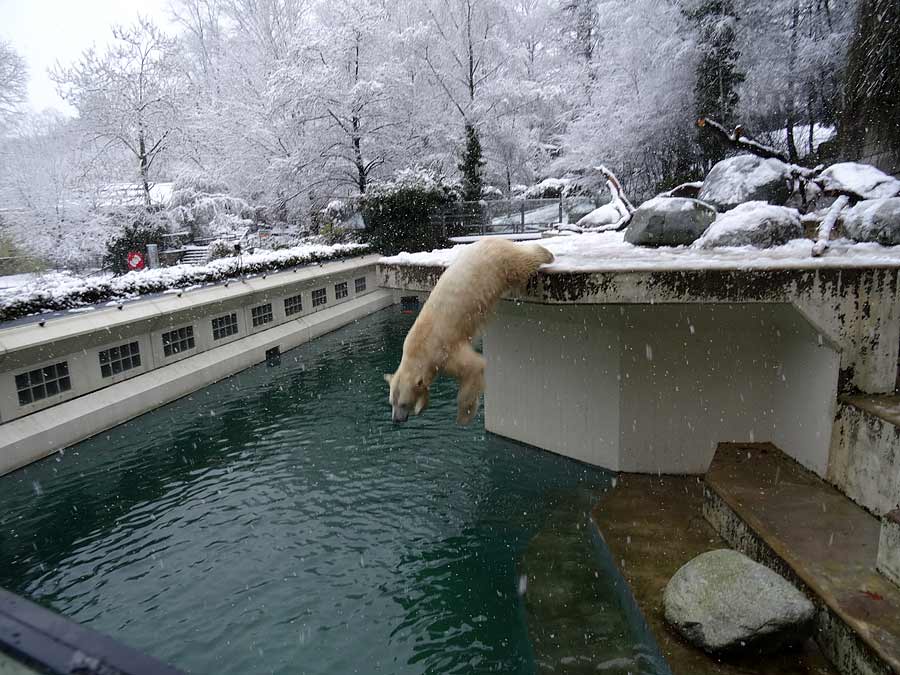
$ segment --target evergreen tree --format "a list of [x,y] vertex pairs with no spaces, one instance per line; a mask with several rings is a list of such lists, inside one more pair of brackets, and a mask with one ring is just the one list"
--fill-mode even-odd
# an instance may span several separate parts
[[[698,4],[685,8],[685,14],[698,26],[698,39],[701,55],[697,68],[694,91],[696,116],[712,118],[728,128],[736,124],[735,113],[739,99],[737,89],[745,77],[738,69],[737,64],[740,54],[736,46],[736,18],[732,0],[702,0]],[[710,165],[725,156],[726,149],[721,141],[700,130],[699,143],[703,160]]]
[[482,150],[478,130],[470,123],[465,123],[466,145],[462,160],[458,167],[462,175],[462,192],[464,201],[477,201],[481,199],[483,182],[482,169],[485,163],[482,156]]

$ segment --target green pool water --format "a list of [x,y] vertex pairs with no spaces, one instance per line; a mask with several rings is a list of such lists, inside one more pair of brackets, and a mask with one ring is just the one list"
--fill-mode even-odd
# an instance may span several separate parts
[[[259,365],[0,480],[0,585],[190,672],[233,674],[272,673],[530,673],[536,670],[526,605],[528,571],[522,556],[536,534],[573,525],[552,520],[562,499],[598,495],[611,478],[607,473],[485,433],[481,417],[468,429],[454,425],[454,383],[437,382],[427,414],[399,428],[392,424],[382,374],[395,368],[412,317],[391,308],[282,356],[279,365]],[[596,625],[584,629],[602,649],[598,662],[604,673],[653,672],[652,646],[620,600],[610,574],[609,591],[584,588],[601,609]],[[591,541],[590,529],[579,524],[585,543]],[[585,517],[579,509],[559,521]]]

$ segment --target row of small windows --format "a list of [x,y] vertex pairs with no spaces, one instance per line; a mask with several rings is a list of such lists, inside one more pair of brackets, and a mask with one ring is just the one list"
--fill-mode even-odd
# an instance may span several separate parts
[[273,321],[274,319],[271,302],[265,304],[251,308],[251,318],[253,327],[257,327]]
[[[26,405],[72,389],[67,360],[17,375],[15,381],[20,406]],[[99,351],[98,358],[102,377],[107,378],[141,366],[140,346],[137,340]],[[193,325],[189,325],[161,334],[164,357],[171,357],[195,348],[196,343]],[[237,314],[231,313],[211,320],[214,341],[237,334],[239,330]],[[251,308],[252,326],[257,327],[274,321],[272,303],[267,303]],[[298,294],[284,300],[285,316],[291,316],[303,311],[302,296]],[[325,288],[312,290],[312,307],[327,305],[327,293]],[[334,285],[335,299],[348,298],[348,282],[341,282]],[[359,293],[366,290],[366,277],[355,278],[355,292]]]
[[216,318],[212,320],[213,340],[219,340],[238,333],[238,325],[236,312],[231,314]]
[[71,382],[67,361],[57,363],[14,376],[20,405],[26,405],[71,389]]
[[101,376],[106,378],[140,366],[141,362],[139,343],[135,341],[100,351],[98,355],[100,364]]
[[162,340],[164,356],[168,357],[191,350],[195,347],[195,340],[193,326],[188,325],[162,334]]

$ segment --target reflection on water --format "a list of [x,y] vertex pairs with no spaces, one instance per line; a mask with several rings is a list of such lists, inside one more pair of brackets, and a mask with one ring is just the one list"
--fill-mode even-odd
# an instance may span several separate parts
[[[480,419],[469,429],[455,427],[453,383],[436,383],[429,412],[400,428],[391,425],[382,373],[394,370],[411,318],[388,310],[284,355],[276,368],[260,365],[0,480],[0,584],[189,671],[200,673],[407,673],[532,672],[535,668],[519,593],[519,564],[530,539],[545,523],[552,494],[602,486],[609,480],[605,473],[486,434]],[[609,648],[626,652],[636,639],[624,621],[610,621]]]

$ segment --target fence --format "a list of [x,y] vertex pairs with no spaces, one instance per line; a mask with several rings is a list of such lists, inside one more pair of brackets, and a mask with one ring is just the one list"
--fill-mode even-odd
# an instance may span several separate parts
[[574,222],[598,205],[589,197],[560,197],[548,199],[521,199],[466,202],[451,205],[432,215],[431,220],[432,225],[440,228],[445,237],[473,235],[537,233],[551,228],[560,223]]

